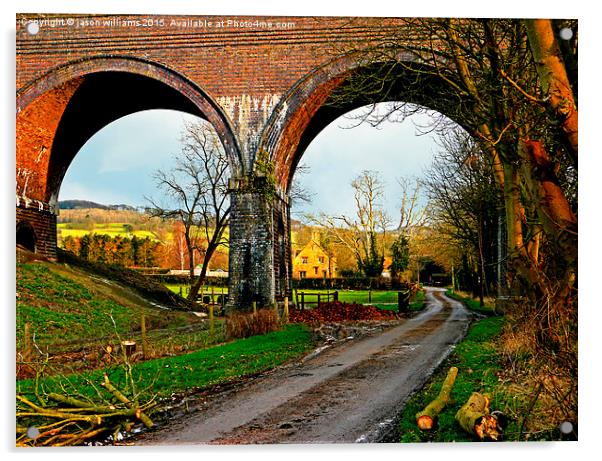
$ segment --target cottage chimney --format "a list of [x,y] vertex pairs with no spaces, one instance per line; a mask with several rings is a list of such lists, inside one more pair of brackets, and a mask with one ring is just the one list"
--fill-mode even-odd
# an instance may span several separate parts
[[311,238],[312,241],[318,244],[320,244],[320,237],[321,233],[318,231],[314,231],[316,230],[312,231]]

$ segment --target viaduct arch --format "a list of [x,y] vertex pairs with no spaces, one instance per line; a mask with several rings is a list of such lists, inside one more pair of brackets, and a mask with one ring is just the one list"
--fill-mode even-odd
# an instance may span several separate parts
[[[17,103],[16,208],[17,226],[33,230],[34,250],[51,258],[56,256],[56,201],[63,176],[80,147],[99,129],[119,117],[141,110],[163,108],[182,110],[205,118],[215,127],[230,158],[232,177],[230,181],[231,207],[230,234],[230,309],[249,309],[252,301],[266,306],[291,293],[292,261],[290,251],[290,209],[287,193],[296,165],[311,140],[332,121],[348,111],[374,101],[356,97],[336,106],[329,104],[333,92],[344,85],[352,73],[371,70],[349,54],[350,47],[365,46],[392,31],[404,33],[400,20],[393,18],[230,17],[59,15],[18,15],[17,20]],[[274,164],[276,193],[266,193],[269,181],[254,169],[261,153]],[[39,34],[32,36],[25,26],[33,20],[41,25]],[[403,101],[404,76],[398,81],[399,95]]]

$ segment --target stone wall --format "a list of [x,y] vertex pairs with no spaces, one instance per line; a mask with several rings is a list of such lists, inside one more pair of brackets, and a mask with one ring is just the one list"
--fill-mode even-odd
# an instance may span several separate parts
[[252,302],[256,302],[257,307],[267,307],[272,305],[275,297],[274,260],[273,208],[260,183],[250,184],[250,179],[244,178],[237,180],[231,180],[230,201],[231,210],[230,219],[229,266],[229,299],[227,310],[250,311]]

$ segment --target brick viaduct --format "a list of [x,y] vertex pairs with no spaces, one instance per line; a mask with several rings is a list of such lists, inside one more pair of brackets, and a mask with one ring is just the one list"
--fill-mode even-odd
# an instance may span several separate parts
[[[411,38],[411,30],[405,31],[399,19],[389,18],[161,16],[64,15],[17,15],[16,44],[16,205],[17,241],[50,258],[56,257],[56,221],[58,192],[67,168],[83,144],[101,128],[120,117],[141,110],[161,108],[184,111],[207,119],[216,129],[229,156],[231,166],[230,305],[244,309],[253,300],[267,306],[291,291],[291,268],[288,188],[298,161],[311,140],[335,118],[367,102],[352,100],[337,105],[327,104],[332,91],[344,83],[349,75],[362,69],[361,59],[355,57],[354,51],[393,31]],[[262,178],[253,173],[257,152],[266,152],[274,166],[278,193],[267,195],[262,190]],[[31,34],[27,24],[38,20],[39,32]]]

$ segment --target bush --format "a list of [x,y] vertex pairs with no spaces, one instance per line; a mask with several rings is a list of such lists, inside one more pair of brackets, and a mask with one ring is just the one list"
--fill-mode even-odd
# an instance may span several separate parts
[[280,329],[280,324],[278,319],[274,310],[270,309],[259,309],[256,313],[244,314],[234,314],[226,318],[226,332],[228,339],[234,339],[245,338],[253,336],[266,334]]

